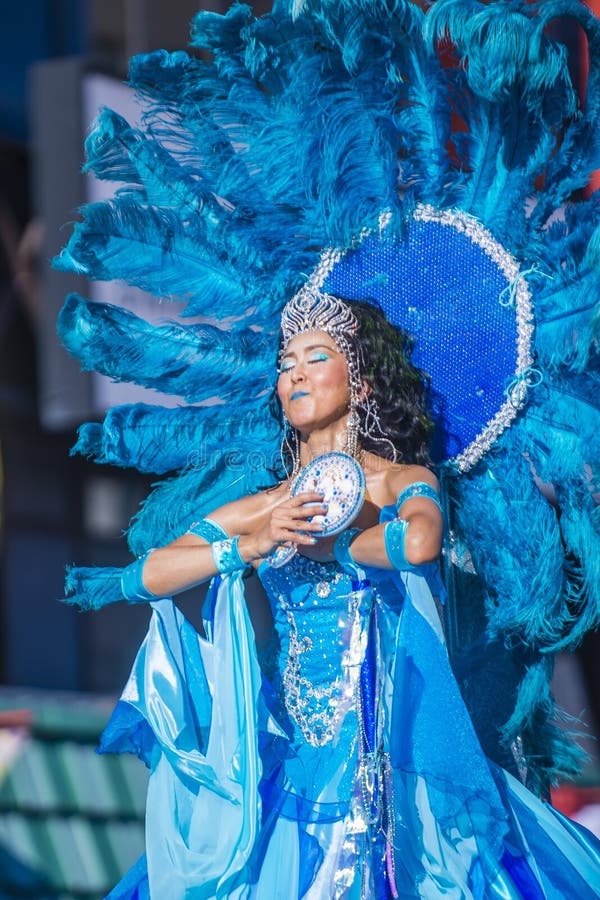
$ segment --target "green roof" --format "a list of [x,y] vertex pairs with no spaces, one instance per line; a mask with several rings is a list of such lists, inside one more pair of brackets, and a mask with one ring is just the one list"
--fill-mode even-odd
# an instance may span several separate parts
[[[0,689],[0,733],[9,739],[3,743],[13,751],[15,740],[24,737],[6,771],[3,762],[3,751],[0,743],[0,898],[29,897],[37,899],[102,898],[144,850],[144,811],[147,776],[146,768],[139,760],[128,755],[102,755],[95,752],[99,736],[112,710],[114,700],[92,696],[9,689]],[[7,727],[11,710],[30,710],[31,724],[28,730]]]

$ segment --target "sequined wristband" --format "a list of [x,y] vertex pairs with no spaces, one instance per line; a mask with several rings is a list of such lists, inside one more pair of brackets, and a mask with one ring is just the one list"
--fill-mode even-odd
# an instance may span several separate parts
[[334,544],[333,551],[335,559],[344,569],[353,568],[357,565],[351,554],[350,546],[355,537],[361,530],[357,528],[344,530],[337,538]]
[[144,602],[150,602],[157,599],[157,596],[148,590],[143,583],[143,569],[150,551],[144,555],[137,559],[128,566],[123,569],[121,577],[121,588],[123,596],[129,603]]
[[218,572],[222,574],[229,574],[238,571],[244,570],[248,565],[242,558],[238,550],[239,535],[232,538],[213,542],[211,545],[213,559]]
[[405,553],[405,536],[408,526],[408,522],[403,519],[396,519],[387,523],[384,530],[384,536],[386,553],[389,561],[397,571],[409,571],[415,568],[407,559]]

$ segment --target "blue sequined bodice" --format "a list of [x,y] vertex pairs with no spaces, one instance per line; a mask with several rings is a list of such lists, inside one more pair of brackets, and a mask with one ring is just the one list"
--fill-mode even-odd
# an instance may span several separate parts
[[290,719],[305,741],[314,746],[322,746],[332,740],[339,730],[343,717],[353,705],[353,686],[361,660],[361,642],[366,609],[371,600],[369,591],[353,591],[351,577],[336,563],[318,563],[298,554],[285,566],[278,568],[261,565],[259,575],[270,600],[276,629],[281,646],[280,689]]

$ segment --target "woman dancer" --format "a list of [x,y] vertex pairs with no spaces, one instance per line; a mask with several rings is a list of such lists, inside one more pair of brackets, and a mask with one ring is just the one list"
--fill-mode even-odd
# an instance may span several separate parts
[[[306,282],[330,294],[377,299],[392,323],[408,327],[415,340],[415,360],[433,379],[432,412],[438,427],[432,453],[439,464],[450,544],[445,560],[448,593],[447,640],[456,674],[486,753],[540,796],[578,771],[580,759],[564,730],[557,728],[550,685],[553,653],[575,647],[600,621],[598,306],[600,275],[597,228],[599,195],[584,203],[572,202],[599,165],[600,87],[600,24],[580,0],[542,3],[437,0],[424,11],[414,1],[278,0],[272,14],[255,20],[246,4],[234,4],[225,16],[204,12],[193,19],[192,44],[200,54],[154,52],[133,59],[129,79],[144,112],[132,122],[103,109],[86,145],[88,172],[115,185],[112,199],[88,205],[56,264],[62,270],[142,289],[154,297],[162,324],[152,324],[120,306],[70,295],[59,317],[60,337],[86,370],[171,395],[170,403],[127,403],[108,410],[105,420],[81,425],[75,451],[100,463],[133,468],[160,478],[127,529],[128,545],[135,557],[170,543],[200,518],[271,483],[267,464],[279,455],[279,433],[270,411],[279,320],[286,301]],[[94,610],[121,598],[121,569],[74,566],[67,571],[67,601]],[[589,71],[585,104],[570,76],[581,69],[557,35],[582,27],[586,34]],[[185,304],[175,323],[162,320],[169,299]],[[555,486],[556,508],[538,490],[535,482]],[[382,456],[384,443],[364,447]]]
[[[600,895],[600,856],[594,842],[484,757],[448,664],[438,607],[444,596],[435,562],[441,547],[442,519],[435,477],[425,465],[431,427],[424,408],[424,377],[407,362],[408,343],[374,308],[304,288],[284,308],[277,394],[288,427],[286,447],[293,474],[275,487],[220,508],[165,548],[154,550],[124,571],[123,592],[128,599],[152,601],[156,613],[126,689],[104,736],[104,750],[137,750],[151,766],[147,821],[147,852],[110,897],[363,898],[416,897],[594,897]],[[292,494],[295,480],[313,459],[341,451],[358,461],[366,482],[366,498],[354,522],[334,539],[320,537],[329,511],[319,490]],[[261,670],[244,599],[243,572],[254,566],[269,598],[274,635],[261,655]],[[199,638],[166,597],[211,578],[206,604],[206,638]],[[279,547],[293,545],[298,552],[282,566],[273,565]]]

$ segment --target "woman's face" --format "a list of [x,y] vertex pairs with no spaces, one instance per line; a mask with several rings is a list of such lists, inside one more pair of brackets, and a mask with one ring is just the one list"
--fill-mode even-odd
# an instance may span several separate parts
[[320,427],[325,427],[346,415],[349,408],[349,383],[347,362],[332,337],[321,330],[298,335],[291,339],[282,356],[277,387],[278,395],[286,416],[290,423],[302,432],[307,432]]

